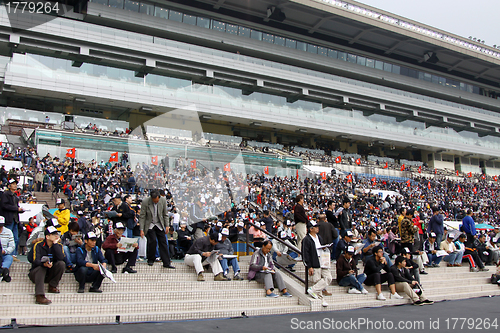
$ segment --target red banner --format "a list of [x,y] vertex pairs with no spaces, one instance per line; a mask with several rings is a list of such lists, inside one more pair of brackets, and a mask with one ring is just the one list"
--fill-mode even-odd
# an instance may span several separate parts
[[264,169],[264,174],[269,175],[269,168],[267,165]]
[[339,156],[335,159],[335,163],[338,163],[336,164],[341,163],[341,156]]
[[152,165],[156,165],[157,167],[158,163],[158,156],[152,156],[151,159],[151,163]]
[[361,159],[359,158],[357,159],[355,160],[357,161],[355,161],[357,165],[360,165],[361,163]]
[[116,153],[112,153],[110,158],[109,161],[110,162],[118,162],[118,152],[114,152]]
[[76,148],[70,148],[72,149],[67,149],[66,157],[73,158],[77,157],[76,156]]
[[190,161],[190,167],[194,169],[195,167],[196,169],[197,163],[196,158],[195,160]]
[[222,169],[226,172],[230,172],[231,170],[230,163],[228,163],[224,165],[224,169]]

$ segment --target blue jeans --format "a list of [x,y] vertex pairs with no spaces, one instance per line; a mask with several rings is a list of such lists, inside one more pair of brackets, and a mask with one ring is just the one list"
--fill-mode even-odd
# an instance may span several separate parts
[[435,243],[439,246],[441,244],[442,240],[443,234],[440,234],[436,233],[436,241]]
[[443,260],[447,262],[452,265],[457,263],[458,252],[454,252],[456,253],[452,253],[444,257]]
[[3,254],[3,259],[2,266],[0,267],[5,268],[10,268],[13,262],[13,258],[11,254]]
[[239,265],[236,257],[231,259],[219,259],[223,272],[224,275],[227,275],[229,271],[229,265],[233,267],[233,271],[235,274],[240,271]]
[[71,264],[72,263],[74,266],[76,263],[76,251],[75,253],[71,253],[68,246],[63,246],[64,253]]
[[428,258],[429,260],[428,265],[432,265],[430,264],[434,263],[438,266],[443,258],[444,257],[439,257],[435,254],[428,254]]
[[457,253],[457,257],[455,261],[455,263],[460,264],[462,263],[463,257],[465,251],[463,249],[462,251],[458,251]]
[[340,236],[333,240],[332,245],[330,249],[331,249],[331,260],[336,260],[336,251],[337,245],[340,240]]
[[133,234],[133,230],[128,228],[126,228],[124,234],[125,237],[130,238],[134,238]]
[[9,224],[6,223],[5,226],[6,227],[12,231],[14,239],[15,244],[15,248],[11,255],[17,255],[17,251],[19,243],[18,234],[18,223],[15,223],[13,222]]
[[364,274],[359,274],[357,277],[351,273],[340,280],[338,284],[341,286],[345,286],[346,287],[350,286],[355,288],[360,291],[364,289],[362,285],[365,280],[366,280],[366,275]]

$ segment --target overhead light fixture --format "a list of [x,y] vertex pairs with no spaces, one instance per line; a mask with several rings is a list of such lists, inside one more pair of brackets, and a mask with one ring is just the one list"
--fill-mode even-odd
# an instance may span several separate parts
[[307,130],[305,129],[299,129],[295,132],[306,133],[307,133]]
[[212,117],[209,115],[202,115],[201,117],[200,115],[200,120],[210,120]]
[[77,102],[83,102],[81,103],[86,102],[86,99],[84,98],[74,98],[74,101]]
[[262,126],[262,123],[258,122],[253,122],[249,124],[252,126],[258,127]]
[[142,106],[139,110],[142,112],[149,112],[153,111],[153,108],[152,107]]
[[4,87],[3,90],[3,92],[15,93],[16,91],[16,90],[12,88],[8,88]]

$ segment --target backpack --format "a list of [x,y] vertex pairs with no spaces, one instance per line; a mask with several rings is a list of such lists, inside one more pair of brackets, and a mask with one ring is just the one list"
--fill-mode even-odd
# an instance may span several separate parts
[[500,280],[500,274],[492,274],[491,277],[491,283],[494,284],[498,284]]

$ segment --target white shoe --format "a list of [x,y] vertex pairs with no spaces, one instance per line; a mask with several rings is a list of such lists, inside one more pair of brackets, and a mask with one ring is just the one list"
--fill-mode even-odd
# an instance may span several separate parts
[[382,293],[381,293],[377,295],[377,300],[385,301],[386,299]]
[[364,287],[361,292],[363,293],[361,294],[368,294],[369,293]]
[[328,307],[329,304],[325,301],[323,299],[322,306],[324,307]]
[[397,299],[403,299],[402,295],[401,297],[397,292],[391,295],[391,300],[392,298]]
[[361,291],[358,290],[354,288],[352,288],[348,290],[348,293],[351,294],[361,294]]
[[313,288],[308,288],[307,293],[312,297],[315,299],[319,299],[318,295],[311,289]]

